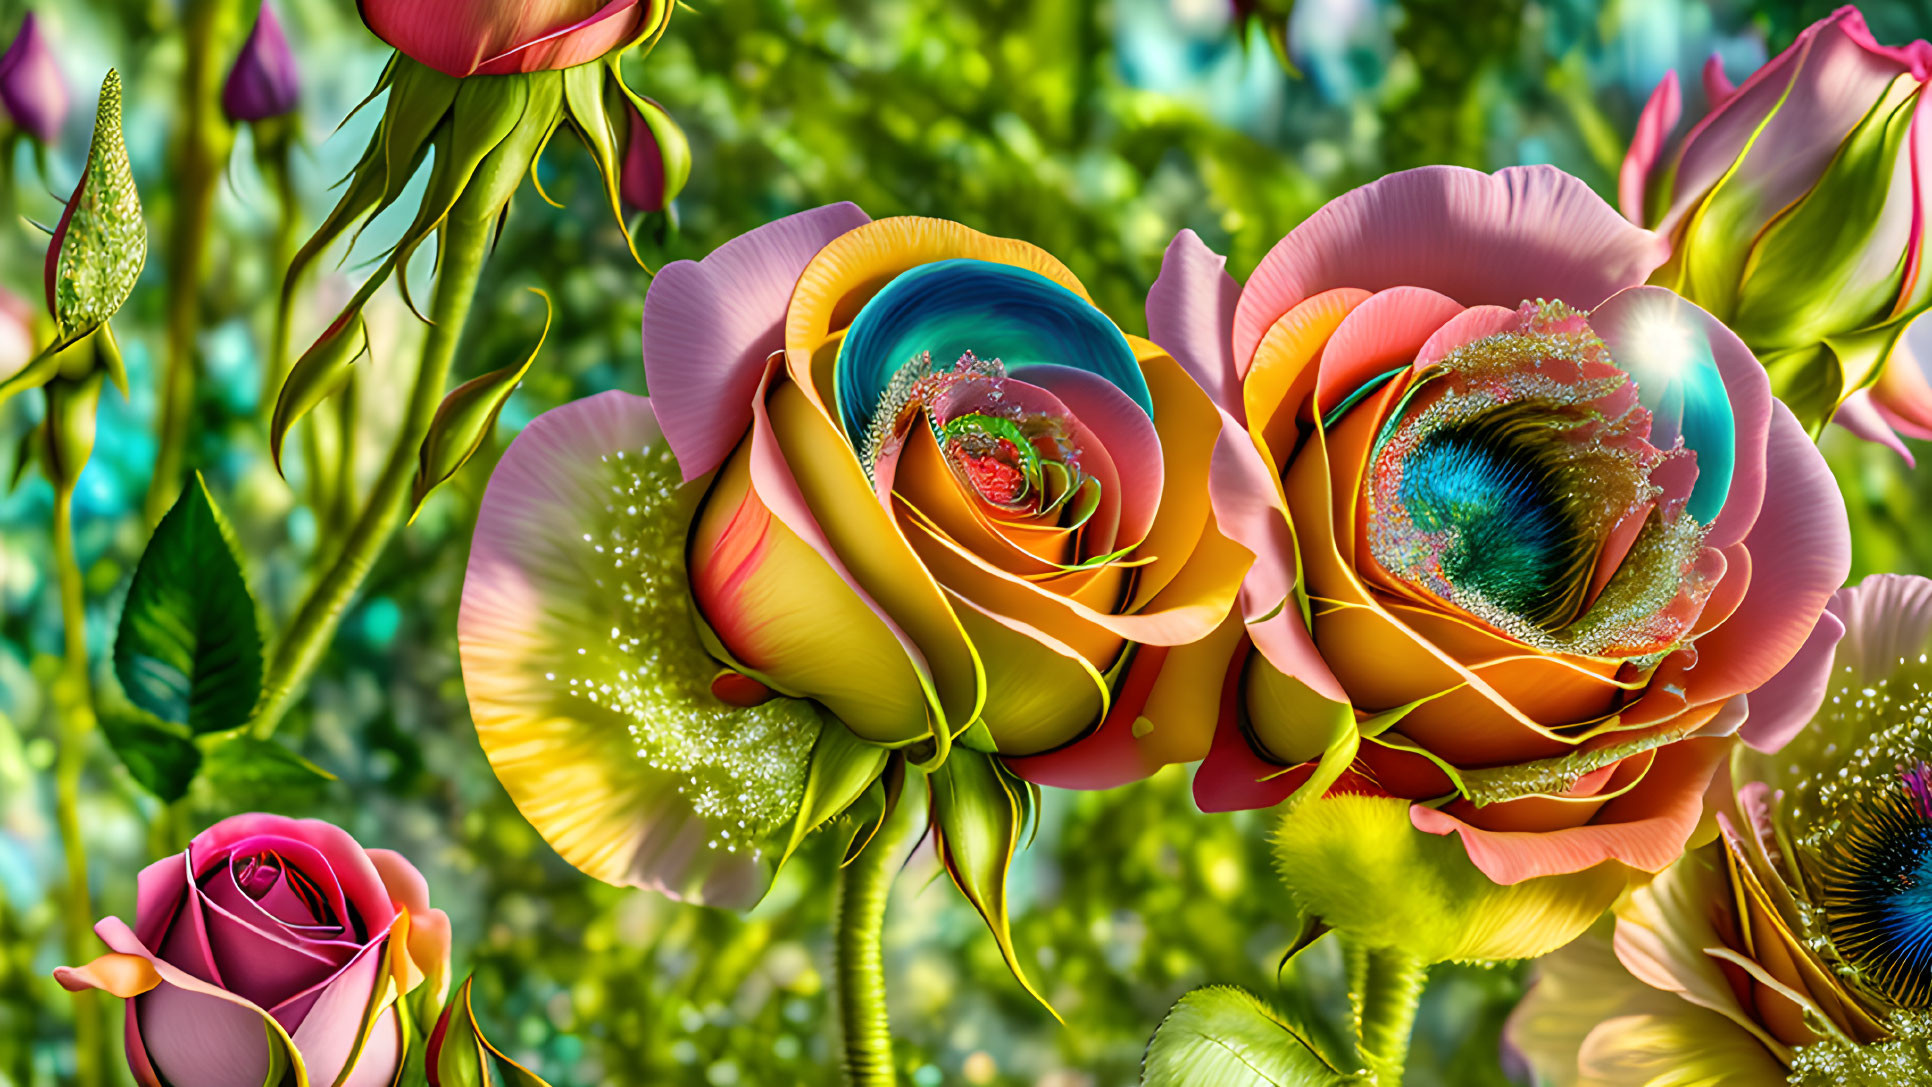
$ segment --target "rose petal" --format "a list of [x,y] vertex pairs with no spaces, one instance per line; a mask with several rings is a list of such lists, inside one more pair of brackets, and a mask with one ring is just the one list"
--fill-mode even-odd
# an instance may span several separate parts
[[661,427],[688,482],[719,466],[751,423],[753,400],[772,352],[782,349],[786,306],[800,274],[814,255],[832,239],[871,220],[855,204],[839,202],[768,223],[726,242],[700,261],[678,261],[660,268],[646,296],[642,329],[642,353],[648,387]]
[[1831,680],[1834,652],[1845,630],[1844,624],[1828,611],[1819,617],[1819,621],[1794,657],[1783,669],[1750,695],[1750,713],[1739,733],[1750,746],[1767,754],[1776,752],[1810,721],[1822,703]]
[[1489,175],[1458,167],[1432,166],[1392,174],[1333,200],[1289,233],[1262,261],[1244,289],[1235,317],[1235,358],[1250,357],[1271,324],[1302,300],[1335,286],[1377,290],[1400,286],[1428,287],[1466,306],[1489,304],[1513,307],[1530,298],[1560,299],[1585,310],[1594,307],[1619,289],[1641,283],[1668,256],[1667,240],[1628,223],[1577,179],[1548,166],[1514,167]]
[[1644,225],[1647,186],[1669,136],[1681,117],[1682,107],[1678,80],[1675,71],[1667,71],[1647,101],[1639,117],[1632,142],[1621,167],[1619,178],[1619,208],[1627,219],[1640,226]]
[[1148,293],[1146,311],[1149,338],[1167,350],[1203,388],[1216,404],[1239,419],[1243,416],[1239,381],[1231,340],[1234,318],[1241,288],[1226,271],[1226,258],[1210,250],[1192,230],[1182,229],[1164,252],[1161,271]]
[[[271,1010],[290,1033],[314,1084],[333,1084],[351,1057],[372,1003],[381,996],[390,976],[384,971],[386,939],[372,942],[358,957],[311,993],[295,998],[307,1007],[301,1018],[291,1025],[292,1017],[279,1008]],[[360,1072],[380,1062],[380,1054],[363,1054],[356,1064]],[[395,1070],[392,1064],[387,1073],[393,1078]]]

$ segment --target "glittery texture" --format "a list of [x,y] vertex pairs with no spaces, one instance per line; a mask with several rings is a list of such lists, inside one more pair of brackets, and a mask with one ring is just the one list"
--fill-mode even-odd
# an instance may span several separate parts
[[60,343],[71,343],[104,324],[120,307],[131,292],[146,258],[147,232],[122,133],[120,78],[111,69],[102,86],[95,128],[85,169],[50,246],[47,268],[48,300],[56,321]]
[[[1420,378],[1377,438],[1366,488],[1370,551],[1383,568],[1528,645],[1548,651],[1626,658],[1653,657],[1676,646],[1694,623],[1721,567],[1703,553],[1704,528],[1682,509],[1695,473],[1693,456],[1679,448],[1659,450],[1649,442],[1651,415],[1637,403],[1635,389],[1580,313],[1556,303],[1536,302],[1522,307],[1523,328],[1465,344]],[[1630,549],[1619,556],[1612,549],[1621,539]],[[1616,530],[1641,524],[1633,538]]]
[[1932,1017],[1920,1011],[1901,1010],[1888,1017],[1886,1025],[1892,1036],[1888,1040],[1861,1046],[1834,1034],[1815,1044],[1801,1047],[1794,1051],[1788,1082],[1793,1087],[1847,1087],[1851,1085],[1902,1085],[1932,1082]]
[[1852,750],[1832,769],[1800,782],[1792,794],[1791,824],[1798,836],[1798,865],[1813,893],[1804,911],[1809,945],[1855,984],[1885,1003],[1912,1008],[1932,1007],[1932,790],[1932,689],[1932,670],[1921,655],[1916,662],[1901,659],[1895,674],[1855,688],[1845,681],[1833,689],[1811,727],[1843,735],[1870,735],[1872,739]]
[[777,699],[744,708],[725,704],[712,692],[718,664],[703,653],[692,631],[684,553],[687,516],[681,515],[680,470],[668,447],[661,444],[636,454],[606,455],[610,494],[602,524],[581,536],[585,568],[612,570],[607,586],[618,603],[616,623],[607,632],[585,631],[588,642],[577,651],[585,666],[576,674],[547,673],[561,695],[594,703],[625,721],[638,759],[680,779],[678,790],[695,812],[719,828],[707,847],[732,852],[757,851],[757,842],[793,819],[802,796],[809,754],[820,727],[816,713],[797,700]]

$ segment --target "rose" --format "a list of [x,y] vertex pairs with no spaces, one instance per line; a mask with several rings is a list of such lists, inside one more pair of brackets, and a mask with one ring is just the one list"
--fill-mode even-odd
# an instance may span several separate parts
[[421,0],[358,0],[362,17],[372,32],[400,52],[449,76],[500,75],[562,69],[587,63],[632,43],[647,28],[663,24],[656,0],[448,0],[432,3]]
[[20,128],[42,143],[51,142],[57,137],[69,105],[68,91],[57,62],[34,13],[30,12],[23,19],[19,32],[0,59],[0,103]]
[[68,990],[101,989],[127,999],[126,1038],[129,1065],[140,1084],[206,1087],[259,1087],[276,1064],[301,1066],[312,1083],[363,1087],[390,1084],[405,1055],[398,998],[426,981],[439,1000],[447,979],[449,943],[448,917],[430,906],[425,880],[404,857],[384,849],[363,850],[345,831],[323,822],[252,813],[223,820],[196,837],[185,852],[151,865],[139,875],[135,926],[110,916],[95,927],[112,952],[83,967],[58,969],[55,976]]
[[1670,287],[1720,318],[1739,335],[1771,373],[1775,390],[1808,425],[1833,417],[1862,434],[1904,449],[1891,430],[1932,438],[1932,387],[1901,344],[1907,328],[1932,302],[1932,281],[1921,258],[1932,180],[1926,173],[1928,79],[1932,79],[1932,42],[1890,48],[1876,43],[1857,9],[1844,7],[1805,30],[1791,46],[1733,89],[1714,56],[1703,79],[1711,111],[1673,145],[1667,142],[1681,111],[1676,74],[1668,74],[1648,102],[1623,166],[1620,188],[1624,214],[1671,237],[1674,252],[1652,281]]
[[291,113],[298,104],[300,82],[296,64],[279,20],[265,2],[259,10],[256,22],[236,59],[224,84],[222,98],[224,112],[233,121],[261,121]]
[[[1279,851],[1291,888],[1308,911],[1435,958],[1518,957],[1567,941],[1620,891],[1630,870],[1659,871],[1680,855],[1747,693],[1776,673],[1803,643],[1850,562],[1847,517],[1827,467],[1745,348],[1715,319],[1662,288],[1637,286],[1665,255],[1659,238],[1624,222],[1577,180],[1546,166],[1482,173],[1440,166],[1394,174],[1337,199],[1285,237],[1239,291],[1191,233],[1176,240],[1149,301],[1149,327],[1248,428],[1246,456],[1217,459],[1213,489],[1224,527],[1259,555],[1241,600],[1253,651],[1237,654],[1219,734],[1194,783],[1204,810],[1267,807],[1303,790],[1283,824]],[[1467,863],[1514,904],[1470,917]],[[1378,839],[1452,834],[1461,848]],[[1335,807],[1303,802],[1332,790],[1359,798]],[[1348,863],[1366,854],[1409,859],[1387,865]]]
[[1512,1038],[1550,1083],[1646,1084],[1651,1069],[1718,1084],[1922,1082],[1932,1071],[1925,1008],[1932,990],[1932,962],[1914,938],[1930,920],[1921,889],[1932,862],[1932,738],[1925,732],[1927,652],[1932,650],[1932,580],[1878,574],[1835,595],[1827,619],[1789,667],[1752,697],[1751,721],[1777,754],[1741,751],[1732,768],[1736,789],[1719,810],[1720,840],[1690,854],[1620,907],[1613,936],[1583,940],[1544,961],[1538,981],[1510,1021]]
[[[784,843],[762,844],[799,813],[836,813],[822,752],[858,750],[847,786],[863,787],[893,749],[934,768],[960,747],[1012,757],[1043,777],[1132,777],[1142,764],[1199,757],[1206,737],[1184,720],[1213,712],[1220,668],[1174,667],[1224,623],[1249,556],[1213,525],[1204,481],[1221,422],[1211,402],[1165,352],[1118,331],[1061,263],[1036,247],[930,218],[871,220],[849,203],[793,215],[658,273],[645,302],[642,341],[649,400],[611,391],[545,413],[516,439],[495,471],[481,506],[459,623],[465,683],[480,740],[514,801],[564,857],[598,877],[716,903],[755,902]],[[1064,766],[1054,760],[1106,721],[1108,740],[1093,758]],[[820,733],[803,699],[838,718]]]

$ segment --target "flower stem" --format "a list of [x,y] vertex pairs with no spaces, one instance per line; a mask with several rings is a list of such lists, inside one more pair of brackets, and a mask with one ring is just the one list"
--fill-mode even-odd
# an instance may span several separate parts
[[266,676],[264,699],[251,728],[258,737],[271,735],[320,662],[350,602],[401,522],[403,501],[417,465],[420,446],[441,401],[451,363],[465,324],[493,235],[493,217],[470,209],[467,200],[460,200],[439,230],[438,274],[419,369],[402,422],[362,511],[348,530],[327,570],[309,591],[277,647]]
[[903,798],[865,849],[840,870],[835,942],[835,972],[843,1049],[842,1066],[848,1087],[892,1087],[896,1084],[883,969],[883,926],[891,885],[901,859],[897,848],[912,805]]
[[[64,662],[55,686],[53,702],[58,719],[58,751],[55,776],[57,817],[66,867],[64,936],[67,961],[78,964],[93,959],[89,927],[94,919],[84,835],[80,815],[81,780],[96,722],[92,703],[86,641],[83,583],[73,536],[71,484],[55,486],[53,546],[64,633]],[[76,1073],[77,1087],[101,1087],[111,1059],[100,994],[89,990],[74,997]]]
[[1427,963],[1391,949],[1369,948],[1349,940],[1345,947],[1358,1052],[1377,1087],[1400,1087],[1407,1060],[1410,1040],[1421,996],[1427,984]]
[[232,129],[221,112],[219,100],[223,45],[232,39],[239,6],[238,0],[186,0],[184,15],[186,57],[179,104],[184,126],[174,146],[172,169],[178,196],[168,233],[168,318],[164,364],[160,374],[157,450],[144,512],[149,526],[157,524],[178,495],[192,428],[198,366],[197,339],[202,327],[201,297],[216,195],[233,139]]

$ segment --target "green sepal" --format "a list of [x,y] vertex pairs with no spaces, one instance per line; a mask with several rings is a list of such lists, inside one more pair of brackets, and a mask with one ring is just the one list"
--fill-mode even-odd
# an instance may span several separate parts
[[803,795],[789,837],[778,858],[777,867],[781,868],[812,832],[830,822],[851,807],[881,775],[891,754],[887,749],[860,739],[836,719],[827,715],[812,751]]
[[[623,86],[616,56],[599,61],[564,70],[563,77],[567,114],[572,125],[589,151],[603,180],[606,197],[614,217],[622,230],[625,218],[621,198],[621,177],[625,134],[623,127],[613,122],[612,111],[606,106],[606,95],[611,85]],[[640,267],[645,267],[629,231],[625,229],[624,234],[631,256]]]
[[931,815],[938,854],[956,885],[981,915],[993,935],[1011,972],[1023,988],[1058,1019],[1058,1014],[1028,979],[1020,962],[1011,934],[1006,882],[1011,863],[1032,810],[1032,793],[994,757],[962,747],[953,750],[949,758],[929,775]]
[[518,128],[524,118],[529,99],[529,80],[521,77],[490,77],[459,80],[448,124],[438,127],[434,141],[433,165],[414,220],[395,243],[394,260],[399,288],[406,303],[416,309],[408,284],[408,263],[415,250],[443,222],[466,192],[481,163]]
[[288,432],[317,405],[340,390],[350,377],[353,364],[370,350],[361,308],[393,267],[393,259],[368,280],[332,326],[291,367],[278,394],[271,421],[269,436],[272,460],[278,472],[285,475],[282,460],[282,451]]
[[620,136],[620,153],[618,157],[621,184],[621,166],[628,153],[629,125],[628,109],[635,109],[653,136],[664,171],[665,200],[667,208],[689,180],[692,166],[692,157],[688,139],[682,129],[663,107],[651,98],[634,93],[624,82],[617,66],[612,65],[612,82],[616,93],[606,105],[618,109],[609,119],[613,128]]
[[505,1087],[550,1087],[545,1081],[506,1056],[487,1039],[475,1017],[472,1004],[473,975],[463,981],[444,1008],[428,1041],[426,1053],[426,1070],[429,1087],[492,1087],[496,1080],[491,1073],[492,1065]]
[[262,688],[262,641],[257,606],[245,584],[235,532],[212,499],[197,473],[153,532],[137,566],[123,608],[114,646],[114,669],[131,702],[162,720],[181,725],[198,734],[227,730],[246,723]]
[[907,764],[903,753],[892,752],[876,784],[876,788],[867,787],[863,795],[868,807],[874,810],[860,817],[842,855],[840,867],[850,866],[870,846],[894,814],[902,800],[907,776]]
[[1189,992],[1176,1002],[1155,1032],[1144,1057],[1140,1082],[1145,1087],[1322,1087],[1372,1084],[1368,1077],[1343,1072],[1330,1064],[1299,1028],[1248,991],[1230,986],[1206,986]]
[[147,251],[147,231],[123,136],[121,120],[121,86],[118,72],[110,69],[102,85],[93,135],[84,169],[55,234],[49,268],[48,297],[56,327],[54,340],[42,351],[49,356],[77,342],[100,327],[122,307],[139,277]]
[[532,292],[543,298],[546,308],[545,324],[536,344],[521,364],[504,367],[465,382],[447,394],[435,414],[420,447],[418,468],[412,484],[408,519],[412,522],[429,494],[455,474],[492,437],[499,414],[536,359],[549,330],[553,312],[548,294],[532,287]]
[[[1866,268],[1874,246],[1888,241],[1878,235],[1918,104],[1918,82],[1902,74],[1841,144],[1827,169],[1804,197],[1772,218],[1753,241],[1728,324],[1753,346],[1766,353],[1820,342],[1836,332],[1882,322],[1896,304],[1904,277],[1907,245],[1902,229],[1892,251],[1874,254],[1885,263],[1886,274],[1874,283]],[[1857,388],[1858,374],[1847,371],[1850,386]]]
[[110,746],[135,781],[163,802],[174,802],[186,795],[202,765],[202,752],[185,726],[168,723],[130,706],[108,706],[101,709],[100,724]]
[[91,456],[95,443],[97,428],[97,414],[103,375],[99,369],[77,378],[57,376],[43,387],[47,411],[36,431],[39,436],[39,459],[43,472],[58,491],[71,492]]

